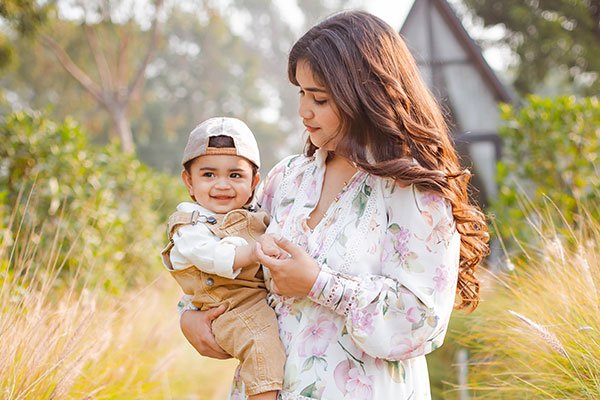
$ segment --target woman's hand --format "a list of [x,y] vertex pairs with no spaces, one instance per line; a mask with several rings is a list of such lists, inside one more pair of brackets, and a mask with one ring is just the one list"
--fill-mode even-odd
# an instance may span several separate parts
[[320,271],[319,267],[315,260],[311,257],[300,247],[283,238],[279,238],[274,241],[280,249],[289,254],[289,257],[281,259],[270,257],[263,252],[260,242],[256,244],[256,252],[259,262],[269,269],[273,280],[275,292],[280,295],[292,297],[304,297],[308,295]]
[[227,359],[232,357],[220,347],[215,340],[211,327],[212,321],[226,311],[226,307],[222,305],[207,311],[195,311],[189,310],[184,312],[180,318],[180,326],[183,333],[188,341],[201,355],[212,358],[219,359]]

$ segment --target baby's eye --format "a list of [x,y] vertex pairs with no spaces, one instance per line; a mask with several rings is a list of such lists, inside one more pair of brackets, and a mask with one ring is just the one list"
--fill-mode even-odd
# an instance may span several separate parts
[[243,176],[239,173],[233,172],[235,173],[231,173],[230,176],[232,178],[240,178]]
[[204,172],[202,176],[205,177],[210,178],[214,177],[214,173],[212,172]]

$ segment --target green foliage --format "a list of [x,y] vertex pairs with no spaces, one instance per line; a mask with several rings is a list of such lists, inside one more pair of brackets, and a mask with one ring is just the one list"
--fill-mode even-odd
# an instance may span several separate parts
[[600,6],[597,1],[580,0],[531,1],[513,0],[465,0],[466,5],[482,20],[486,27],[499,25],[505,28],[507,32],[500,41],[506,44],[516,53],[520,60],[516,73],[515,88],[522,94],[530,93],[541,85],[547,84],[547,80],[559,75],[565,78],[569,89],[582,94],[596,94],[600,89],[600,58],[596,55],[600,54]]
[[[0,24],[8,27],[12,32],[20,36],[29,38],[34,35],[36,29],[45,22],[50,5],[40,5],[38,1],[32,0],[3,0],[0,4]],[[4,32],[0,32],[0,69],[4,68],[13,60],[14,54],[14,50],[10,42]]]
[[56,232],[64,232],[64,241],[58,257],[65,263],[67,272],[73,272],[81,265],[93,265],[96,269],[85,279],[91,279],[111,290],[119,291],[129,283],[142,282],[159,270],[159,251],[165,239],[164,222],[179,200],[186,198],[182,186],[171,177],[152,171],[132,156],[124,155],[116,142],[100,148],[90,145],[84,133],[73,121],[67,120],[62,123],[56,123],[41,115],[33,113],[15,113],[7,117],[0,126],[0,199],[4,213],[0,213],[0,228],[7,227],[7,210],[18,209],[15,203],[26,201],[24,195],[19,201],[19,193],[32,193],[33,203],[29,205],[25,219],[33,226],[40,226],[39,231],[32,237],[39,237],[42,248],[53,246],[52,241],[43,238],[54,238]]
[[582,204],[587,204],[596,199],[600,190],[599,158],[600,150],[600,105],[597,98],[585,98],[578,100],[573,97],[559,97],[553,100],[530,96],[521,108],[505,105],[500,106],[505,125],[499,130],[504,142],[506,152],[498,166],[499,196],[493,207],[500,233],[504,238],[513,237],[520,239],[532,238],[534,227],[529,222],[539,220],[539,210],[549,201],[563,214],[554,220],[567,225],[578,223],[577,216]]

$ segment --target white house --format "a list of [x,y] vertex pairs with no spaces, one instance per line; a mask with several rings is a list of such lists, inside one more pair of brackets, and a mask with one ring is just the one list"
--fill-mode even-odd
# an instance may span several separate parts
[[451,6],[444,0],[415,0],[413,5],[400,31],[416,59],[421,71],[431,90],[446,110],[452,133],[460,153],[464,165],[471,167],[474,176],[472,181],[478,192],[475,197],[484,208],[497,195],[496,176],[496,163],[500,156],[500,139],[497,132],[500,123],[498,106],[498,102],[512,102],[511,97],[507,89],[500,81],[483,57],[480,49],[465,30]]

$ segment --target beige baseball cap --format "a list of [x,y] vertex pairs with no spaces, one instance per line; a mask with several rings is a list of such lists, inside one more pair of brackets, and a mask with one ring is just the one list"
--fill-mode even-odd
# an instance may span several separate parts
[[[204,155],[216,155],[221,154],[242,156],[247,159],[260,168],[260,156],[258,146],[255,138],[252,132],[244,122],[236,118],[224,117],[213,117],[201,123],[192,130],[189,136],[187,144],[184,150],[182,161],[182,165],[195,158]],[[235,149],[229,148],[218,148],[208,147],[210,137],[219,136],[222,135],[231,137],[234,143]]]

